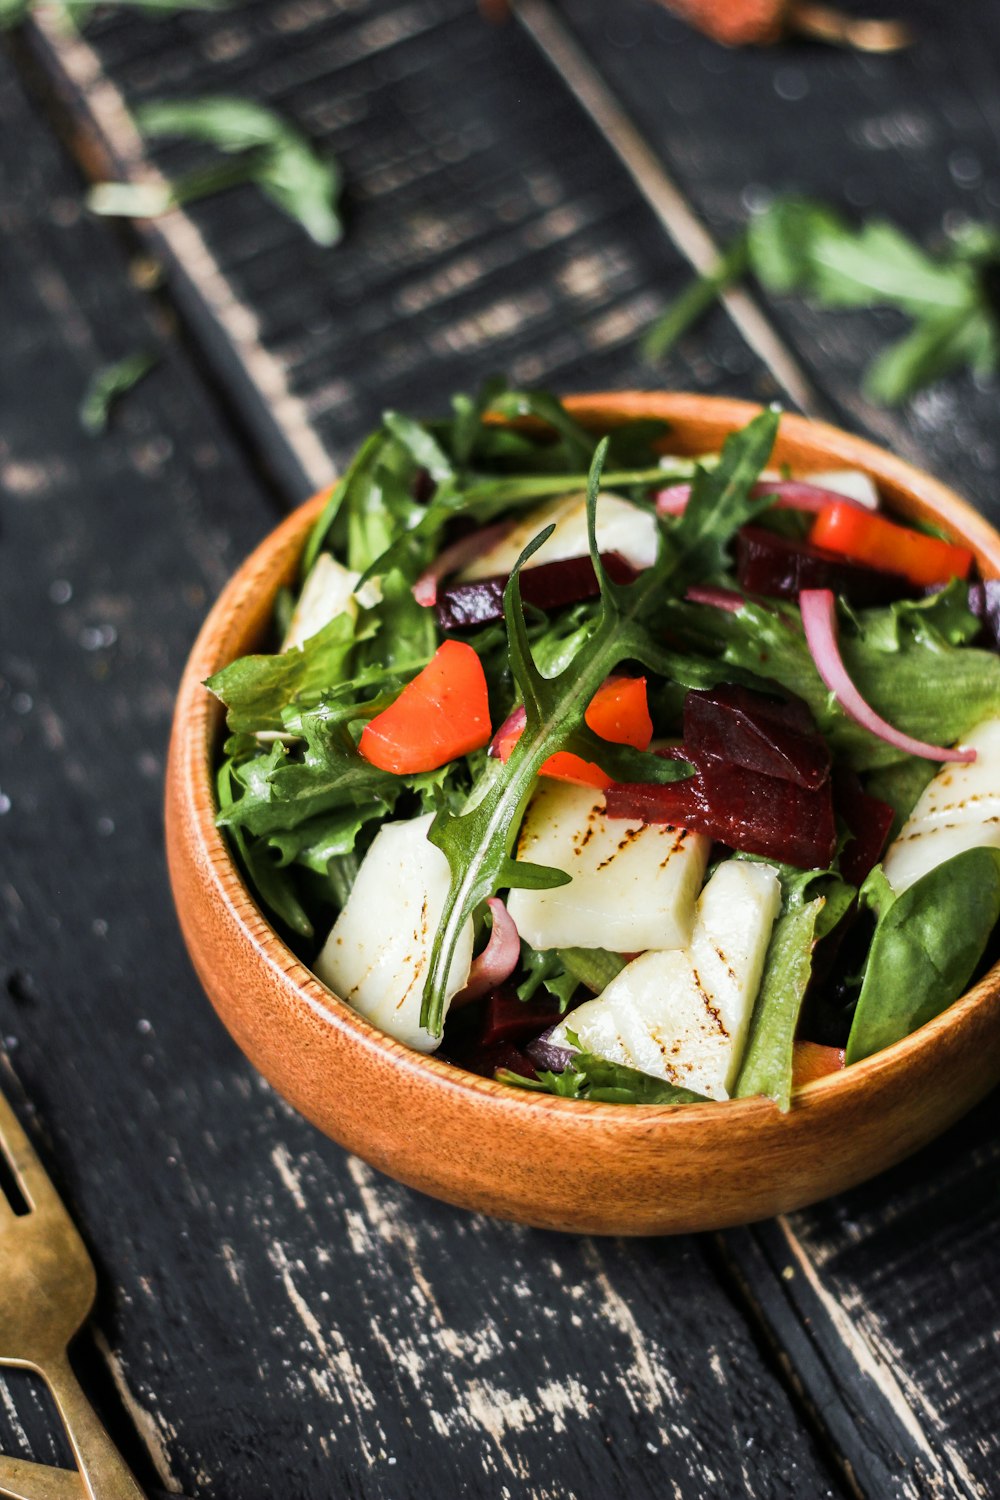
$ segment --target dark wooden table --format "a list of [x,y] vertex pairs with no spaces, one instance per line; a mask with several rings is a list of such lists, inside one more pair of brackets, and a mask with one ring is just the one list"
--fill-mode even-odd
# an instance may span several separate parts
[[[161,780],[174,687],[199,621],[229,572],[285,509],[327,480],[386,404],[430,412],[492,370],[562,390],[656,384],[783,399],[865,432],[926,464],[999,521],[997,384],[955,377],[890,415],[858,394],[864,362],[897,325],[890,315],[829,315],[741,298],[714,313],[661,370],[642,363],[636,339],[701,257],[769,193],[797,189],[890,217],[926,238],[958,215],[996,217],[1000,203],[1000,25],[993,0],[897,0],[919,31],[911,53],[867,58],[805,45],[737,54],[717,48],[644,0],[524,0],[509,26],[487,28],[469,0],[255,0],[228,11],[153,16],[102,9],[74,31],[41,10],[0,55],[0,963],[1,1083],[18,1101],[93,1250],[103,1285],[95,1328],[80,1347],[81,1372],[147,1487],[222,1500],[688,1497],[988,1497],[1000,1494],[1000,1128],[995,1096],[930,1149],[861,1189],[786,1219],[720,1235],[650,1242],[578,1241],[467,1216],[393,1185],[315,1134],[242,1061],[204,1001],[178,938],[161,854]],[[247,187],[145,228],[111,226],[84,213],[85,178],[144,165],[126,109],[146,99],[235,92],[281,108],[340,157],[347,179],[345,243],[324,252]],[[144,345],[163,357],[97,441],[80,432],[76,405],[96,367]],[[0,1447],[65,1464],[52,1413],[30,1380],[0,1381]],[[151,158],[168,175],[187,164],[188,148],[164,144]]]

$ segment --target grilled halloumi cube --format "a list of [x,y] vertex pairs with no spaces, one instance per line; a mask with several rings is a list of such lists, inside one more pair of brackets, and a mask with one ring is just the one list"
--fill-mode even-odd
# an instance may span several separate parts
[[[536,508],[521,518],[509,533],[465,568],[457,577],[462,582],[510,573],[525,546],[547,526],[554,525],[555,531],[527,563],[529,568],[569,558],[585,557],[588,553],[586,494],[575,493],[559,497]],[[598,548],[601,553],[617,553],[639,571],[655,563],[658,543],[658,528],[655,516],[614,495],[602,493],[597,498],[596,531]]]
[[970,763],[946,763],[931,780],[883,860],[884,874],[897,895],[945,860],[972,847],[1000,847],[1000,720],[989,718],[963,738],[962,744],[976,750],[978,758]]
[[[333,928],[314,968],[319,978],[352,1007],[384,1031],[418,1051],[432,1052],[441,1042],[420,1025],[421,999],[432,946],[451,879],[447,857],[426,838],[434,814],[382,826],[363,860],[347,902]],[[448,1002],[467,983],[473,954],[473,926],[471,919],[463,929],[450,971],[446,994]]]
[[569,1032],[576,1036],[582,1049],[722,1101],[729,1097],[738,1073],[774,921],[781,903],[780,883],[774,870],[767,865],[731,860],[720,865],[699,897],[690,943],[683,949],[642,952],[598,996],[575,1009],[550,1035],[553,1045],[570,1046]]
[[547,890],[511,890],[507,906],[522,938],[536,949],[563,947],[604,948],[620,952],[683,946],[688,941],[711,842],[708,838],[688,830],[606,817],[603,792],[543,778],[533,795],[522,824],[517,850],[518,858],[564,870],[571,876],[570,884]]

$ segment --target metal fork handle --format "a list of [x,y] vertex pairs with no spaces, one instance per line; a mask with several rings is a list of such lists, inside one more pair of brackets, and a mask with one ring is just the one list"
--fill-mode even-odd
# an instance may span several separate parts
[[65,1354],[48,1362],[41,1372],[51,1392],[65,1427],[89,1500],[144,1500],[142,1492],[79,1384]]

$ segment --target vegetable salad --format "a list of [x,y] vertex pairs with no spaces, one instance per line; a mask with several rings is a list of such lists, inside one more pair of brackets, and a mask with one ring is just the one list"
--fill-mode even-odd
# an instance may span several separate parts
[[667,425],[643,419],[598,434],[579,425],[555,397],[493,383],[436,423],[388,413],[335,487],[306,544],[298,588],[278,596],[271,652],[234,661],[206,684],[225,703],[228,731],[218,769],[218,818],[262,907],[323,982],[378,1027],[410,1046],[519,1087],[617,1103],[684,1103],[763,1094],[787,1109],[794,1087],[888,1047],[951,1004],[984,966],[1000,911],[1000,666],[996,585],[974,579],[972,553],[949,538],[887,516],[869,476],[853,471],[795,474],[768,468],[780,415],[765,410],[712,455],[673,457]]

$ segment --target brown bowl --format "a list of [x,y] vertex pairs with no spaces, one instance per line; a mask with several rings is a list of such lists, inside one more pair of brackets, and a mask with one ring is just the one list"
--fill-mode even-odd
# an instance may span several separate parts
[[[221,731],[221,708],[202,686],[203,679],[262,641],[278,587],[291,581],[308,531],[323,501],[321,496],[298,509],[263,542],[228,584],[201,631],[183,676],[174,723],[167,780],[166,823],[171,882],[186,944],[208,995],[239,1047],[281,1093],[327,1135],[395,1178],[451,1203],[537,1226],[590,1233],[655,1234],[718,1228],[794,1209],[857,1183],[896,1163],[954,1122],[1000,1079],[1000,965],[942,1015],[887,1050],[799,1090],[786,1115],[765,1098],[685,1107],[619,1106],[528,1094],[415,1052],[378,1031],[320,983],[276,935],[250,895],[216,826],[211,763]],[[782,419],[774,460],[804,470],[850,465],[870,472],[890,507],[906,517],[934,519],[974,549],[983,576],[1000,575],[1000,536],[960,498],[937,481],[871,443],[790,414]],[[572,398],[566,405],[589,426],[607,426],[636,417],[667,418],[672,452],[709,452],[757,412],[752,404],[695,395],[629,392]]]

